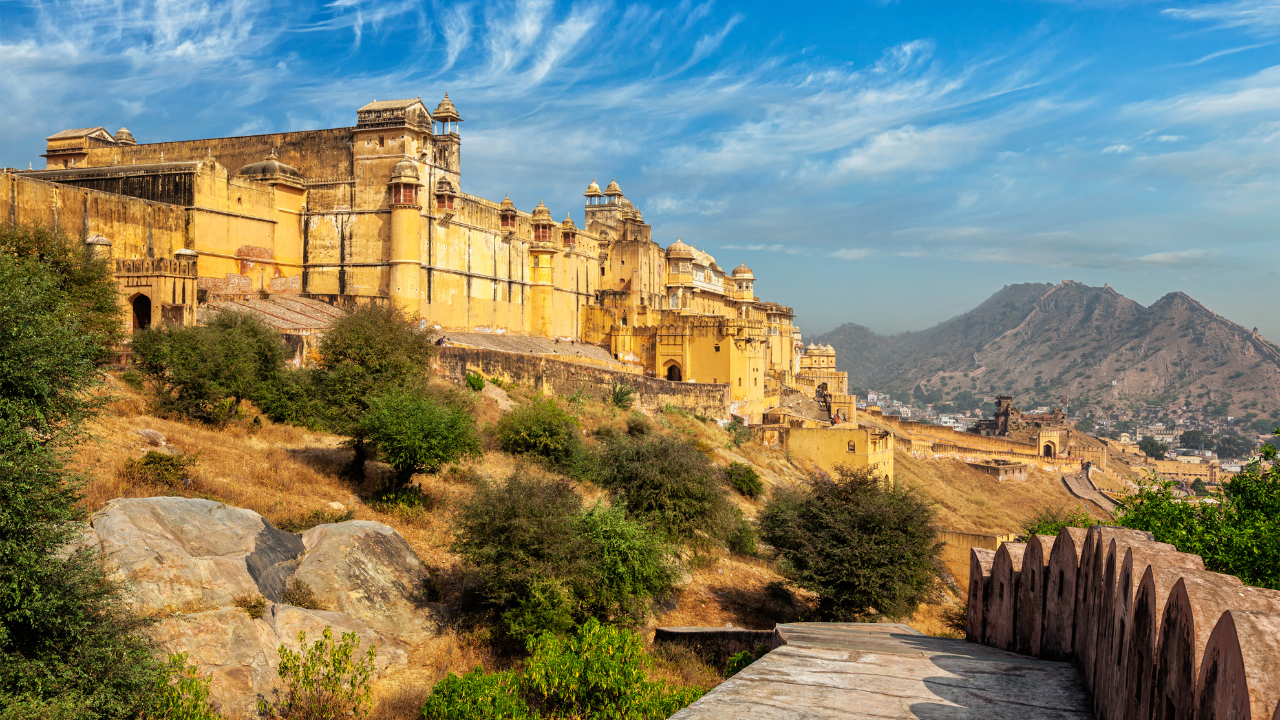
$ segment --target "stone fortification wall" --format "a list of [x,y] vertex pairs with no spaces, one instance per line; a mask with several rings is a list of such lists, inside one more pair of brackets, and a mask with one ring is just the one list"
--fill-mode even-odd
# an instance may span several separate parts
[[723,384],[673,382],[588,364],[554,359],[542,356],[463,347],[442,347],[436,361],[438,371],[446,378],[462,380],[468,371],[476,372],[487,378],[497,377],[504,382],[530,384],[545,394],[570,396],[580,390],[595,398],[604,398],[612,384],[619,383],[629,385],[636,391],[637,406],[647,410],[656,410],[668,405],[717,419],[729,419],[729,388]]
[[1040,535],[1025,543],[1003,543],[996,550],[974,547],[970,552],[967,640],[1050,660],[1067,660],[1077,666],[1098,720],[1131,719],[1137,720],[1280,718],[1280,592],[1244,586],[1236,577],[1205,571],[1201,558],[1153,540],[1151,534],[1119,527],[1097,526],[1088,529],[1066,528],[1055,538]]

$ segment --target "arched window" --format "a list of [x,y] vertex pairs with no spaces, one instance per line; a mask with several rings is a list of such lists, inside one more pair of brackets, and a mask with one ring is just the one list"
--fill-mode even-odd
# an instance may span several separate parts
[[683,379],[679,365],[673,363],[667,368],[666,378],[668,381],[679,382]]

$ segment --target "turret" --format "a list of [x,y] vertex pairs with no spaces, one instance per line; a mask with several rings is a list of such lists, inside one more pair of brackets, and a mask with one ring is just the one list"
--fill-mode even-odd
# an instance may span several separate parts
[[568,213],[565,219],[561,224],[561,236],[563,246],[567,249],[573,249],[576,245],[576,237],[578,230],[574,222]]
[[595,206],[600,204],[603,195],[595,179],[593,178],[584,195],[587,199],[586,206]]
[[533,234],[533,239],[537,242],[546,243],[550,243],[552,239],[552,227],[557,224],[552,220],[549,210],[540,198],[539,204],[535,208],[531,217],[531,226]]
[[613,178],[603,193],[606,199],[605,204],[617,204],[623,196],[623,194],[618,183]]
[[735,300],[749,302],[754,300],[754,291],[753,289],[754,277],[753,271],[744,264],[740,264],[740,266],[733,271],[729,294]]
[[420,245],[421,227],[421,206],[419,201],[420,175],[416,161],[406,158],[398,162],[393,169],[389,186],[391,214],[391,262],[390,296],[395,304],[410,315],[416,315],[420,309],[419,279],[421,271]]
[[517,211],[508,194],[499,206],[500,227],[504,232],[513,233],[516,228]]

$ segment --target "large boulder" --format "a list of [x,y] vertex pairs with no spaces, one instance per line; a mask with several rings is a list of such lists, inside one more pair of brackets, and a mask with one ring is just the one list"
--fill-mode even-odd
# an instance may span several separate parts
[[[165,497],[114,500],[93,516],[82,543],[97,545],[131,587],[130,600],[137,611],[164,618],[148,630],[164,653],[188,652],[190,662],[211,678],[211,698],[227,717],[254,714],[259,699],[273,699],[280,687],[278,647],[297,649],[299,632],[305,632],[308,644],[321,637],[327,625],[336,637],[351,631],[361,638],[361,648],[377,647],[377,671],[406,662],[411,646],[438,633],[439,611],[419,601],[428,571],[411,547],[394,529],[379,523],[355,521],[319,526],[301,536],[279,530],[257,513],[208,500]],[[294,574],[311,587],[322,611],[279,604],[287,584]],[[263,617],[255,620],[233,602],[238,595],[260,595],[268,600]]]
[[142,612],[196,612],[230,606],[236,595],[258,594],[277,602],[305,547],[297,535],[279,530],[255,512],[208,500],[171,497],[115,499],[93,516],[92,524],[103,553],[133,585],[132,602]]
[[311,586],[320,604],[363,621],[376,630],[416,644],[439,633],[440,607],[423,601],[423,590],[429,579],[428,570],[402,536],[389,526],[376,522],[359,520],[317,526],[302,534],[306,552],[296,571],[296,577]]

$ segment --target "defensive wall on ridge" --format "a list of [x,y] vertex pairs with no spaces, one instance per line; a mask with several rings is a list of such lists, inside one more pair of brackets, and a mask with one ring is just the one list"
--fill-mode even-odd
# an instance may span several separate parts
[[729,385],[723,384],[670,382],[636,373],[619,371],[599,366],[541,356],[484,349],[446,346],[441,348],[436,360],[437,369],[443,377],[461,381],[469,371],[476,372],[487,378],[498,378],[504,383],[528,384],[547,395],[570,396],[579,391],[596,398],[603,398],[615,382],[634,388],[638,406],[647,410],[658,410],[668,405],[717,419],[727,419],[729,415]]
[[[1004,460],[1029,463],[1050,471],[1080,466],[1083,462],[1091,460],[1105,467],[1105,453],[1087,452],[1088,456],[1074,454],[1069,457],[1045,457],[1039,451],[1039,444],[962,432],[949,427],[902,420],[894,416],[887,416],[875,409],[868,409],[865,415],[894,434],[896,448],[921,459],[933,459],[941,457],[953,457],[965,460]],[[1075,453],[1077,448],[1071,446],[1071,451]]]
[[1077,668],[1097,719],[1176,720],[1280,719],[1280,592],[1246,586],[1236,577],[1205,571],[1201,558],[1153,540],[1151,534],[1119,527],[1095,526],[1088,529],[1065,528],[1056,536],[1035,536],[1026,543],[1003,542],[997,550],[971,548],[966,636],[970,641],[1047,660],[1070,661]]

